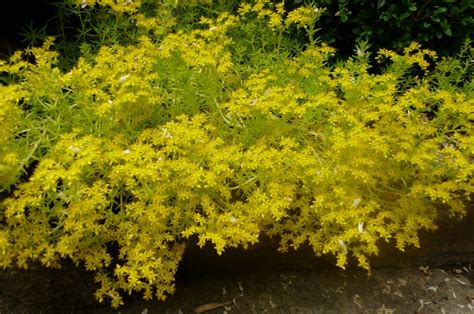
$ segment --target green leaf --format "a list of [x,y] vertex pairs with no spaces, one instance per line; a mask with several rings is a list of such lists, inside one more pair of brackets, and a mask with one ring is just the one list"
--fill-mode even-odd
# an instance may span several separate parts
[[390,16],[388,14],[384,14],[381,16],[382,20],[386,22],[390,20]]
[[377,10],[381,9],[385,4],[387,2],[384,0],[378,0],[377,5]]
[[417,6],[415,5],[411,5],[409,8],[409,10],[413,12],[417,10]]
[[443,29],[444,33],[449,36],[452,36],[452,32],[450,28],[448,27],[445,29]]
[[439,7],[441,8],[438,8],[433,12],[435,15],[439,15],[438,14],[447,12],[447,9],[444,7]]
[[398,19],[401,20],[403,20],[409,17],[411,14],[407,12],[406,12],[402,14],[401,14]]

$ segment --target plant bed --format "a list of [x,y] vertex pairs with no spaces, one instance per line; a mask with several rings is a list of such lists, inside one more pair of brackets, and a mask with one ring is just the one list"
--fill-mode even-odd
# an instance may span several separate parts
[[[436,54],[414,42],[400,53],[383,49],[373,56],[380,65],[372,70],[368,43],[359,43],[354,56],[344,61],[333,62],[334,49],[315,40],[315,23],[321,12],[308,5],[286,13],[283,6],[265,2],[243,3],[235,13],[213,11],[188,28],[156,28],[162,24],[138,14],[135,5],[111,5],[122,16],[130,16],[144,33],[128,44],[103,45],[97,52],[82,47],[82,55],[72,67],[61,67],[51,37],[42,46],[19,52],[0,64],[2,76],[0,118],[0,189],[1,193],[0,266],[27,268],[38,263],[51,268],[59,267],[65,259],[94,273],[99,286],[96,296],[99,301],[109,300],[114,308],[123,304],[123,294],[139,292],[146,298],[164,299],[174,292],[175,273],[187,247],[211,245],[218,255],[233,249],[248,248],[265,238],[276,240],[280,253],[307,246],[318,256],[330,256],[340,268],[355,264],[370,271],[370,259],[379,253],[379,246],[385,241],[400,250],[419,245],[419,233],[468,214],[468,204],[473,192],[473,103],[470,73],[472,49],[467,41],[458,57],[438,60]],[[309,43],[303,47],[290,37],[292,27],[307,32]]]

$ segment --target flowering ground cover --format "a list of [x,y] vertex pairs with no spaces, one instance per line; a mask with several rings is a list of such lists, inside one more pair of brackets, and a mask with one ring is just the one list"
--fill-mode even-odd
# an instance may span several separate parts
[[[164,299],[174,292],[175,273],[188,246],[210,244],[219,255],[232,248],[248,248],[264,238],[276,239],[280,253],[308,245],[316,256],[330,256],[340,269],[353,264],[370,271],[370,260],[379,253],[380,244],[387,242],[401,250],[419,245],[419,232],[434,229],[451,219],[466,216],[474,187],[472,175],[474,167],[472,48],[468,40],[456,57],[442,58],[415,42],[398,52],[384,49],[372,53],[368,42],[359,42],[351,59],[336,60],[334,48],[318,41],[316,24],[322,9],[307,4],[288,12],[284,5],[268,1],[244,2],[224,10],[223,6],[155,3],[151,10],[138,2],[82,1],[80,10],[93,15],[95,8],[107,8],[112,27],[101,30],[110,36],[125,32],[121,37],[96,47],[82,43],[79,56],[64,61],[64,56],[54,48],[54,38],[45,38],[44,45],[17,52],[7,60],[1,61],[0,136],[0,266],[27,268],[37,263],[50,268],[59,268],[65,260],[94,273],[99,286],[95,295],[99,301],[109,300],[114,308],[123,304],[123,294],[140,292],[145,299]],[[306,35],[304,43],[292,35],[298,30]]]

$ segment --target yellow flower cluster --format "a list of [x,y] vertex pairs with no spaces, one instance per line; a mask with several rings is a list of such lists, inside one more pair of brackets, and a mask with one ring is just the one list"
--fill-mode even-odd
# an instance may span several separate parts
[[82,9],[89,7],[91,7],[97,4],[110,7],[113,11],[121,13],[135,13],[141,5],[142,0],[75,0],[76,4],[80,5]]
[[238,11],[241,17],[245,18],[252,13],[256,15],[257,19],[265,20],[270,28],[273,30],[281,30],[289,27],[293,24],[303,28],[307,28],[314,24],[321,14],[323,10],[311,5],[305,6],[301,6],[293,11],[287,12],[284,7],[284,2],[275,3],[269,0],[258,0],[253,3],[242,3]]
[[302,6],[288,13],[288,15],[285,21],[285,24],[287,27],[293,24],[295,24],[300,27],[306,28],[310,26],[315,23],[315,22],[320,16],[323,12],[323,10],[315,7],[309,6]]

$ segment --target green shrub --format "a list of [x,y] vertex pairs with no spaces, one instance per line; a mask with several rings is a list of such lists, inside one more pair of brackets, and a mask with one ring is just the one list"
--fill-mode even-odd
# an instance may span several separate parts
[[[437,50],[443,54],[454,54],[467,36],[472,38],[474,26],[474,3],[468,0],[462,1],[445,0],[425,1],[406,0],[397,2],[381,0],[376,1],[360,0],[316,0],[315,5],[326,8],[325,12],[317,26],[322,30],[319,34],[322,39],[347,53],[351,53],[353,44],[361,40],[369,40],[376,49],[381,48],[401,49],[406,46],[412,41],[418,41],[426,47]],[[288,4],[292,6],[299,6],[302,0],[294,0]]]
[[[385,65],[381,74],[369,73],[369,52],[359,45],[356,55],[331,67],[327,64],[335,49],[311,42],[303,49],[289,37],[295,27],[311,36],[313,23],[321,12],[309,6],[287,15],[281,6],[262,1],[252,5],[244,3],[236,14],[210,14],[193,28],[168,29],[161,40],[143,35],[131,44],[102,46],[97,53],[80,59],[68,70],[58,69],[58,55],[51,50],[52,40],[0,63],[0,70],[9,83],[0,86],[0,140],[0,190],[4,196],[0,206],[0,266],[25,268],[37,261],[48,267],[57,267],[66,258],[95,272],[100,287],[96,295],[99,300],[110,299],[114,307],[122,304],[121,292],[142,292],[145,298],[164,298],[173,291],[174,276],[189,237],[198,237],[200,246],[210,241],[220,255],[228,247],[248,247],[264,235],[279,238],[282,252],[308,243],[317,255],[332,254],[341,268],[346,266],[348,256],[354,256],[360,266],[369,269],[369,257],[377,253],[379,241],[392,241],[401,251],[408,245],[418,246],[418,232],[423,229],[431,230],[449,216],[462,216],[467,212],[463,202],[473,194],[474,149],[472,80],[469,76],[472,54],[468,42],[459,58],[445,58],[436,63],[436,54],[413,43],[400,54],[382,49],[375,58]],[[141,22],[155,28],[157,20],[145,17]]]

